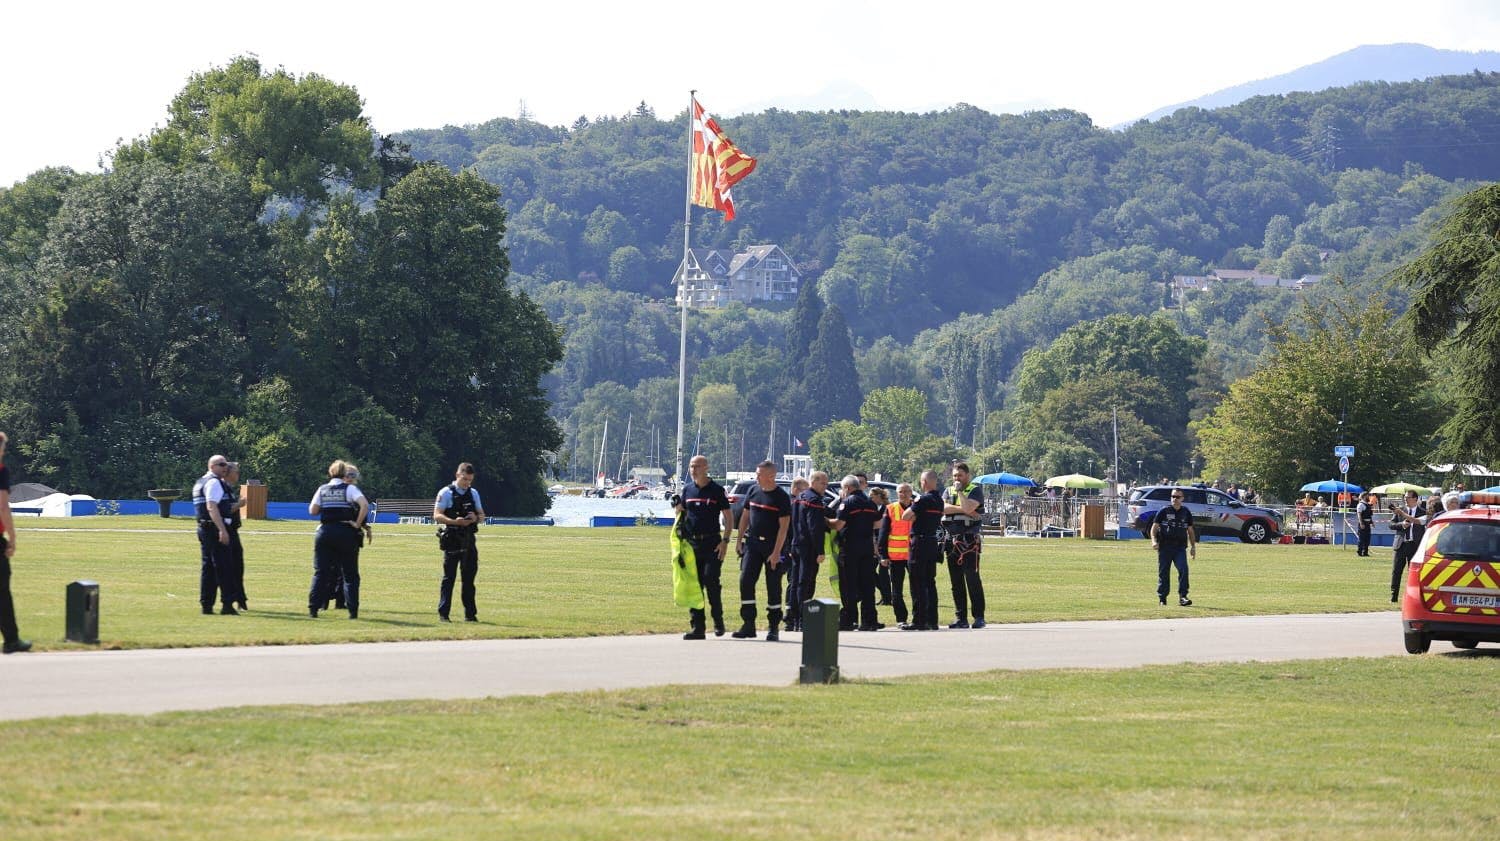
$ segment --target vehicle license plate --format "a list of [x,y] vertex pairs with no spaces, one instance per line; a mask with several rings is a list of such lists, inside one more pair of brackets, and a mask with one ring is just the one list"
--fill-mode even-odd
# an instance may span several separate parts
[[1497,597],[1488,595],[1454,594],[1452,597],[1452,605],[1455,607],[1481,607],[1492,608],[1497,607]]

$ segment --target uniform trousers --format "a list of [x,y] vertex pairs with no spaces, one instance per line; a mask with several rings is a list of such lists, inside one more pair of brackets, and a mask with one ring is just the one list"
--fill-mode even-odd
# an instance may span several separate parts
[[856,625],[872,629],[879,623],[876,609],[875,586],[876,572],[878,565],[872,546],[866,546],[864,541],[855,541],[853,546],[847,544],[842,556],[843,565],[840,576],[841,589],[844,600],[841,624],[847,627]]
[[892,560],[888,567],[881,567],[882,571],[888,574],[890,585],[888,598],[892,605],[895,618],[898,623],[906,624],[908,617],[908,609],[904,593],[907,575],[907,560]]
[[443,575],[440,585],[439,615],[445,618],[449,616],[455,582],[461,580],[460,597],[466,619],[475,619],[477,615],[475,580],[477,575],[478,558],[475,538],[472,532],[461,536],[461,545],[456,549],[444,550]]
[[361,542],[361,532],[351,524],[342,522],[329,522],[320,525],[315,535],[314,558],[314,571],[309,598],[309,609],[321,609],[333,595],[335,570],[342,575],[344,603],[352,616],[358,615],[360,579],[358,559]]
[[244,552],[238,526],[229,527],[231,567],[233,578],[231,583],[235,602],[242,604],[246,603],[247,597],[244,585]]
[[910,557],[906,565],[911,580],[912,600],[912,623],[920,627],[936,627],[938,619],[936,569],[942,561],[942,552],[937,535],[923,536],[912,534],[910,544]]
[[773,569],[769,563],[773,556],[774,540],[751,535],[746,540],[744,551],[740,559],[740,615],[745,625],[753,627],[757,616],[756,590],[763,568],[766,576],[767,603],[767,617],[771,628],[775,630],[783,615],[782,582],[787,569],[778,562]]
[[1391,577],[1391,591],[1393,599],[1399,595],[1403,586],[1407,566],[1414,556],[1420,541],[1402,539],[1399,545],[1395,547],[1393,555],[1393,565]]
[[[716,629],[722,628],[724,621],[721,587],[722,560],[718,556],[717,550],[722,538],[717,531],[688,537],[694,553],[696,569],[700,585],[705,594],[709,612]],[[693,629],[700,631],[705,630],[706,621],[704,611],[699,609],[690,609],[690,619]]]
[[817,556],[822,553],[822,546],[820,541],[817,545],[810,543],[798,544],[793,547],[793,567],[789,570],[788,603],[789,615],[798,621],[802,620],[802,605],[815,597],[817,578],[821,566],[817,561]]
[[10,587],[11,573],[10,559],[6,557],[5,552],[8,542],[4,537],[0,535],[0,636],[5,644],[13,645],[20,642],[19,634]]
[[1357,555],[1362,556],[1368,556],[1372,533],[1371,523],[1361,522],[1357,528],[1358,543],[1357,546]]
[[[217,526],[210,522],[199,524],[197,534],[200,545],[200,604],[204,610],[212,609],[216,599],[221,597],[223,605],[230,606],[236,601],[238,595],[234,590],[236,578],[233,567],[233,553],[231,543],[219,543]],[[236,536],[231,529],[230,534],[231,542]]]
[[983,619],[985,615],[985,599],[980,573],[981,544],[979,535],[971,533],[948,534],[945,541],[946,556],[957,620],[961,622],[967,621],[970,614],[975,619]]
[[1172,568],[1176,567],[1178,575],[1178,589],[1180,598],[1187,598],[1189,590],[1189,570],[1186,546],[1161,544],[1158,549],[1158,579],[1157,596],[1164,600],[1170,592],[1170,579]]

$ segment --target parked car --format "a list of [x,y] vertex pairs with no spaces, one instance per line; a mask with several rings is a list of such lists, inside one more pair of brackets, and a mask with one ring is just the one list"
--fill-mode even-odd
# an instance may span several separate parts
[[1500,643],[1500,494],[1474,492],[1459,498],[1467,507],[1442,513],[1430,521],[1410,565],[1401,602],[1404,648],[1411,654],[1427,653],[1433,640],[1449,641],[1456,648],[1474,649],[1479,642]]
[[1171,504],[1172,491],[1183,491],[1184,506],[1192,512],[1195,530],[1201,536],[1235,536],[1248,543],[1265,543],[1280,537],[1283,521],[1281,513],[1273,509],[1248,505],[1223,492],[1211,488],[1171,485],[1151,485],[1133,490],[1127,502],[1130,519],[1138,530],[1149,533],[1151,519],[1158,510]]

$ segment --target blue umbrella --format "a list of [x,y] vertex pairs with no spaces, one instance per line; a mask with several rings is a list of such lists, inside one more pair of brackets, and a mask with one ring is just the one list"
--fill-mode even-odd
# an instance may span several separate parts
[[974,481],[980,484],[990,484],[1004,486],[1027,487],[1033,487],[1037,484],[1029,478],[1008,472],[1001,472],[978,476]]
[[1360,486],[1334,479],[1306,484],[1299,489],[1304,492],[1335,493],[1345,492],[1354,493],[1360,493],[1364,490]]
[[1487,493],[1500,493],[1500,486],[1493,486],[1495,487],[1485,488],[1480,492]]

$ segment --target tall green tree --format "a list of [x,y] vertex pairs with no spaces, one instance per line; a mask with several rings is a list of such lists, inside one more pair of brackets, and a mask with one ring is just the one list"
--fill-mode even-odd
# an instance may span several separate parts
[[1414,288],[1413,299],[1407,317],[1420,341],[1426,345],[1453,345],[1459,363],[1445,372],[1457,380],[1457,403],[1443,424],[1436,456],[1454,463],[1493,463],[1500,455],[1500,367],[1500,185],[1489,185],[1465,194],[1454,202],[1452,212],[1433,235],[1431,245],[1398,273],[1398,278]]
[[1347,300],[1327,310],[1305,307],[1298,324],[1273,329],[1273,349],[1259,370],[1230,386],[1228,397],[1207,418],[1196,425],[1206,463],[1205,474],[1240,479],[1288,500],[1303,483],[1333,476],[1336,470],[1332,452],[1335,444],[1354,444],[1357,454],[1350,476],[1352,482],[1367,486],[1394,480],[1403,472],[1420,468],[1437,422],[1425,390],[1428,375],[1408,330],[1383,305]]
[[862,400],[848,327],[838,306],[829,306],[819,326],[818,333],[809,350],[802,381],[802,389],[805,401],[800,414],[793,422],[799,422],[809,428],[818,428],[834,420],[856,418]]

